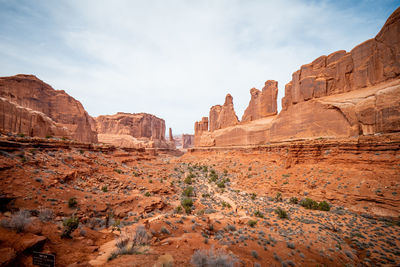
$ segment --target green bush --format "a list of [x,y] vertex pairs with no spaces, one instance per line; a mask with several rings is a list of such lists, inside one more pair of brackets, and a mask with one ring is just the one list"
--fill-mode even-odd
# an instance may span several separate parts
[[187,184],[192,184],[192,179],[191,175],[189,175],[185,178],[184,182]]
[[217,183],[217,186],[220,188],[225,188],[225,184],[224,181],[221,181]]
[[102,189],[103,192],[108,192],[108,187],[107,186],[103,186]]
[[257,221],[255,220],[249,220],[247,224],[251,227],[254,227],[257,223]]
[[64,220],[63,223],[64,228],[61,235],[62,238],[71,238],[71,233],[78,228],[79,223],[79,219],[76,217],[73,216],[69,218]]
[[262,214],[261,212],[257,210],[254,214],[254,216],[261,218],[264,218],[263,212]]
[[256,199],[257,195],[255,193],[251,193],[251,199],[254,200]]
[[298,200],[297,197],[291,197],[290,199],[290,203],[293,204],[298,204]]
[[330,205],[325,201],[323,201],[318,204],[318,209],[322,211],[329,211],[330,209]]
[[307,209],[318,209],[318,203],[315,201],[309,198],[305,198],[300,201],[300,205]]
[[187,197],[191,197],[193,194],[193,190],[194,190],[192,186],[189,186],[187,187],[183,190],[182,195],[183,195]]
[[276,196],[275,197],[275,201],[278,202],[282,201],[282,196],[281,192],[277,192]]
[[330,210],[330,206],[326,201],[318,202],[313,200],[309,198],[307,198],[300,201],[300,205],[307,209],[319,210],[324,211],[328,211]]
[[232,208],[231,207],[231,206],[228,202],[222,201],[222,207]]
[[150,197],[151,195],[151,193],[147,191],[145,194],[146,197]]
[[190,214],[192,209],[193,204],[193,200],[190,198],[184,198],[181,200],[181,204],[187,214]]
[[74,197],[73,197],[69,199],[68,202],[68,206],[69,208],[73,208],[77,206],[78,203],[76,198]]
[[275,214],[276,212],[279,218],[284,219],[288,218],[287,212],[283,209],[279,207],[275,210]]

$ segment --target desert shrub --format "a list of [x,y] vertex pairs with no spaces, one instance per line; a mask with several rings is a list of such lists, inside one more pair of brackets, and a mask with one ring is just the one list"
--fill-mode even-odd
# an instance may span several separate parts
[[136,231],[134,236],[133,243],[136,245],[146,245],[149,243],[150,239],[150,238],[144,226],[143,225],[139,225],[136,229]]
[[309,198],[305,198],[300,201],[300,205],[307,209],[318,209],[318,203],[315,201]]
[[324,211],[329,211],[330,209],[330,205],[325,201],[323,201],[319,203],[318,202],[313,200],[309,198],[307,198],[300,201],[300,205],[307,209],[319,210]]
[[78,203],[76,198],[74,197],[73,197],[69,199],[68,202],[68,207],[72,208],[76,207]]
[[190,198],[186,198],[188,197],[181,199],[181,204],[187,214],[190,214],[192,209],[193,204],[193,200]]
[[233,225],[229,224],[226,226],[226,230],[231,231],[236,231],[236,227]]
[[63,223],[64,228],[61,235],[62,238],[71,238],[71,233],[77,229],[79,224],[79,218],[73,216],[69,218],[64,220]]
[[264,217],[263,213],[258,210],[254,213],[254,216],[261,218],[265,218]]
[[150,197],[151,195],[151,193],[147,191],[145,194],[146,197]]
[[207,166],[203,166],[202,169],[203,172],[207,173],[208,171],[208,167]]
[[255,193],[251,193],[251,199],[254,200],[256,199],[257,195]]
[[193,180],[192,182],[192,179],[190,175],[188,176],[184,179],[184,182],[187,184],[192,184]]
[[228,202],[222,201],[221,205],[222,203],[222,207],[232,208],[231,207],[231,206]]
[[257,251],[253,250],[252,249],[251,254],[255,259],[259,259],[257,258],[259,257]]
[[290,203],[293,204],[298,204],[298,200],[297,197],[291,197],[290,199]]
[[238,260],[236,256],[232,254],[228,254],[222,250],[219,250],[215,251],[212,249],[208,250],[196,250],[192,256],[191,261],[192,264],[197,267],[234,267]]
[[323,201],[318,204],[318,209],[322,211],[329,211],[330,209],[330,205],[325,201]]
[[224,181],[221,181],[217,183],[217,186],[220,188],[225,188],[225,184]]
[[170,233],[170,232],[167,228],[163,226],[164,227],[161,227],[160,231],[161,233],[169,235]]
[[278,216],[279,218],[284,219],[288,218],[288,216],[287,212],[283,209],[279,207],[275,210],[275,212]]
[[122,249],[128,245],[129,241],[129,237],[126,235],[123,235],[119,236],[116,240],[116,246],[118,249]]
[[54,216],[53,210],[44,208],[42,208],[41,210],[40,208],[39,215],[39,219],[43,222],[48,222],[53,220]]
[[107,186],[103,186],[102,189],[103,192],[108,192],[108,187]]
[[122,174],[122,170],[115,168],[114,171],[118,173],[118,174]]
[[277,192],[276,196],[275,197],[275,201],[278,202],[282,201],[282,196],[281,192]]
[[175,213],[179,213],[178,214],[182,213],[182,206],[179,206],[175,208]]
[[191,197],[193,194],[193,190],[194,190],[192,186],[190,186],[186,187],[183,191],[182,195],[183,195],[187,197]]
[[25,228],[31,221],[30,216],[30,212],[26,210],[21,210],[14,214],[13,214],[9,220],[3,220],[2,222],[2,226],[8,228],[12,229],[19,233],[19,232],[23,232]]
[[251,227],[254,227],[257,223],[257,221],[255,220],[249,220],[247,224]]

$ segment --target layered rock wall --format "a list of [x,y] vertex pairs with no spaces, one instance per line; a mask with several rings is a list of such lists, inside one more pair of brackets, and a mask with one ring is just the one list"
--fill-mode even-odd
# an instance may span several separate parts
[[133,114],[120,112],[114,115],[103,115],[96,118],[96,127],[100,142],[107,143],[123,147],[131,147],[138,148],[136,147],[159,148],[174,148],[173,142],[167,142],[165,138],[165,121],[153,115],[144,113]]
[[285,86],[285,96],[282,100],[282,107],[284,110],[292,105],[315,98],[343,93],[379,84],[380,83],[400,76],[400,13],[397,9],[389,18],[377,36],[358,45],[349,52],[343,50],[335,52],[327,56],[322,56],[318,58],[311,63],[304,65],[292,75],[292,81]]
[[265,81],[265,85],[262,91],[255,88],[250,89],[251,99],[248,106],[245,111],[241,121],[243,123],[278,114],[277,113],[277,102],[278,86],[278,82],[271,80]]
[[4,133],[10,132],[22,134],[29,136],[35,136],[43,138],[49,136],[60,136],[65,137],[71,134],[68,129],[56,123],[50,118],[44,114],[40,112],[36,111],[23,107],[11,102],[4,98],[0,98],[0,125],[1,131],[6,132]]
[[233,99],[231,95],[227,94],[226,96],[224,105],[218,105],[211,107],[209,115],[209,125],[211,133],[212,131],[224,128],[238,124],[239,122],[238,118],[235,113],[233,103]]
[[194,146],[194,135],[188,134],[182,134],[182,148],[187,149],[185,148],[190,148]]
[[[62,127],[66,128],[69,132],[62,132],[64,136],[69,137],[78,141],[84,142],[97,143],[97,135],[92,119],[85,110],[80,102],[61,90],[55,90],[50,86],[32,75],[17,75],[9,77],[0,77],[0,96],[15,105],[45,114],[49,118]],[[3,109],[1,116],[13,118],[12,109]],[[24,127],[20,130],[27,135],[36,135],[37,130],[31,131]],[[50,131],[44,135],[58,135],[59,131]],[[45,130],[40,130],[42,136]],[[8,130],[4,128],[2,130]]]
[[377,36],[357,46],[349,52],[343,50],[318,58],[311,63],[304,65],[292,75],[292,81],[285,86],[285,96],[282,100],[282,111],[276,116],[276,104],[277,84],[273,81],[268,81],[262,91],[251,89],[251,99],[240,124],[234,123],[222,125],[218,122],[224,106],[213,106],[210,111],[210,131],[195,131],[195,146],[235,146],[258,145],[288,140],[319,138],[332,138],[400,132],[400,7],[389,18]]

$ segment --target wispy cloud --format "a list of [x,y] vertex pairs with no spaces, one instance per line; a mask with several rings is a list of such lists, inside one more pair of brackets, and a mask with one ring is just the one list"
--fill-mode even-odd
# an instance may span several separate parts
[[226,1],[57,1],[0,1],[0,74],[33,73],[57,89],[63,89],[82,102],[91,115],[110,114],[120,111],[152,113],[165,119],[168,126],[172,127],[175,133],[193,132],[193,122],[208,114],[209,106],[223,103],[226,92],[232,93],[239,118],[243,113],[250,99],[249,89],[253,87],[261,88],[265,80],[274,79],[279,81],[279,99],[283,96],[284,86],[291,78],[291,74],[302,65],[323,54],[328,54],[340,49],[348,50],[357,44],[375,35],[396,6],[396,1]]

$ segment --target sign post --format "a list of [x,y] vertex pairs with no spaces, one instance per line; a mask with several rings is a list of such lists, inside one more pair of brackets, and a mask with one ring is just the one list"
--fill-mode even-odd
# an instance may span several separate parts
[[55,255],[42,253],[38,252],[33,252],[33,265],[35,265],[43,267],[55,267]]

